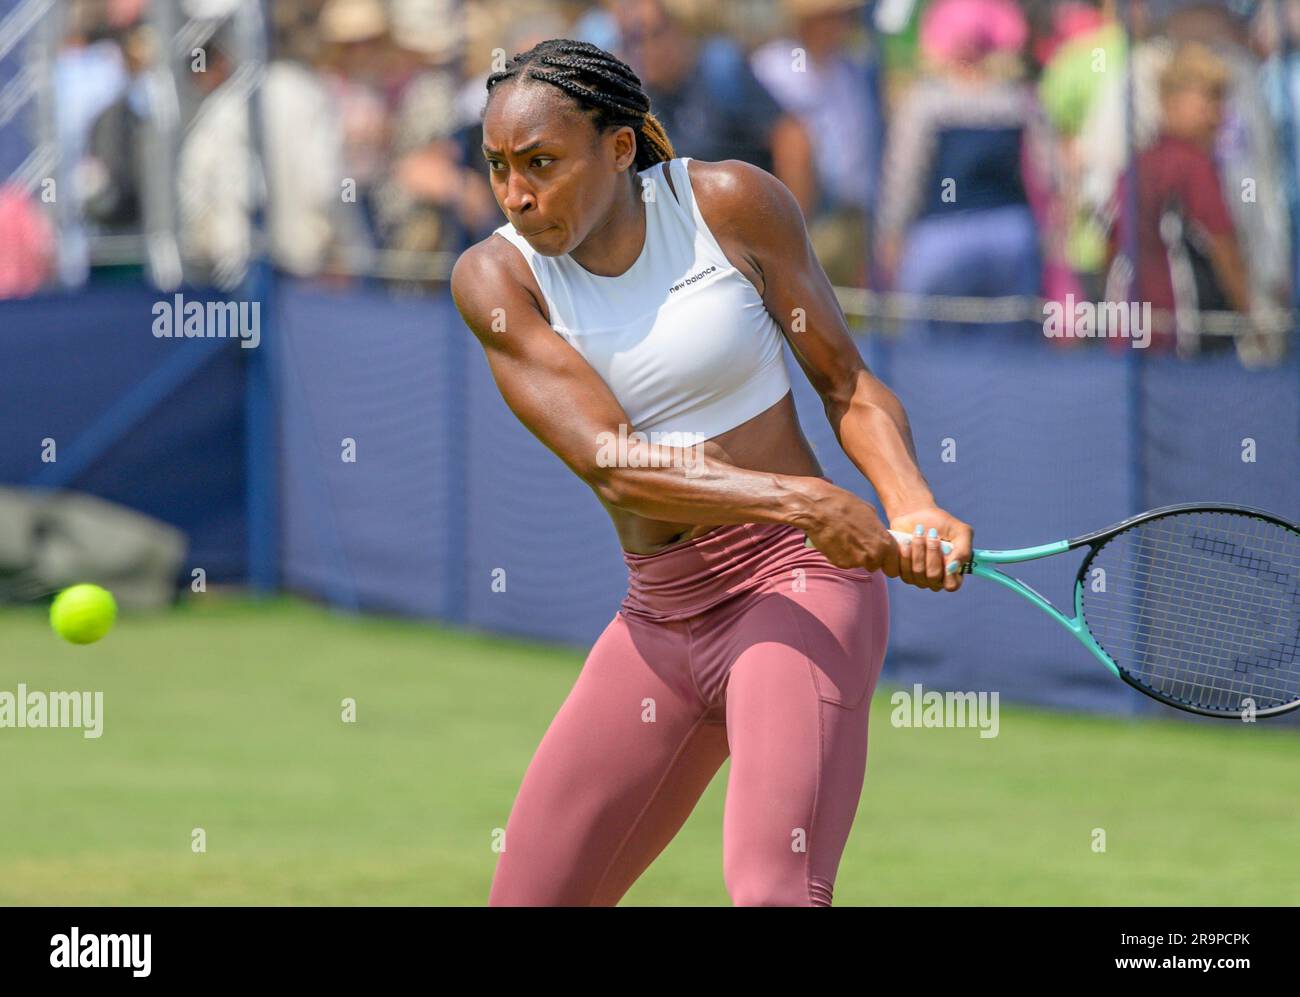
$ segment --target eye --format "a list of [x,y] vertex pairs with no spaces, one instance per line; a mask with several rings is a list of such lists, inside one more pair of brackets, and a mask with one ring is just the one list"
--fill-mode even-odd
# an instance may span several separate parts
[[[542,156],[536,156],[530,161],[530,165],[540,168],[544,168],[554,161],[554,157]],[[503,161],[494,159],[487,160],[490,172],[503,172],[498,167],[504,168],[506,164]]]

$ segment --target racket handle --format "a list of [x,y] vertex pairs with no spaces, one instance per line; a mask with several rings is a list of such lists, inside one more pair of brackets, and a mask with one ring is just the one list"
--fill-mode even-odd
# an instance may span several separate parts
[[[906,549],[910,547],[911,542],[916,538],[909,534],[893,530],[888,530],[901,548]],[[952,552],[952,544],[944,540],[941,544],[941,552],[946,555]],[[813,547],[811,540],[806,535],[805,540],[805,547]]]
[[[893,536],[900,547],[905,549],[909,547],[913,540],[918,539],[909,534],[894,530],[889,530],[890,534]],[[941,541],[941,552],[945,555],[949,554],[953,550],[951,543],[946,541]]]

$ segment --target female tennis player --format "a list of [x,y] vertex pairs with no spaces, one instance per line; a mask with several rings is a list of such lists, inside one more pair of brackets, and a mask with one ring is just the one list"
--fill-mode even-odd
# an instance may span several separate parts
[[[907,417],[895,396],[866,370],[810,244],[796,199],[773,175],[740,161],[704,162],[676,158],[635,73],[621,61],[589,43],[552,39],[516,56],[488,79],[482,141],[494,193],[509,222],[460,256],[451,278],[456,306],[484,349],[496,383],[513,413],[597,494],[613,520],[630,574],[627,597],[595,645],[528,767],[509,818],[489,905],[614,905],[673,837],[724,760],[731,757],[724,821],[724,879],[734,905],[826,906],[860,796],[867,753],[868,711],[887,645],[886,575],[929,590],[957,590],[972,547],[972,529],[938,507],[916,463]],[[871,505],[827,480],[798,425],[783,354],[783,335],[818,393],[844,451],[872,483],[893,527],[926,539],[899,548]],[[629,438],[615,461],[608,443]],[[946,565],[940,540],[954,544]]]

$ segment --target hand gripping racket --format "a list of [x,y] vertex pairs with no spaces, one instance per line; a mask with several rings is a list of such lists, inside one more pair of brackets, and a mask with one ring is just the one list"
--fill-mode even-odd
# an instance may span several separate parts
[[[1000,583],[1040,608],[1074,635],[1112,673],[1137,690],[1172,707],[1201,715],[1230,718],[1275,716],[1300,707],[1300,527],[1265,512],[1241,506],[1221,504],[1185,504],[1158,508],[1082,537],[1013,550],[976,550],[962,571]],[[1067,616],[1035,590],[996,567],[1050,556],[1083,547],[1090,548],[1075,577],[1073,615]],[[909,546],[914,537],[891,530],[901,547]]]

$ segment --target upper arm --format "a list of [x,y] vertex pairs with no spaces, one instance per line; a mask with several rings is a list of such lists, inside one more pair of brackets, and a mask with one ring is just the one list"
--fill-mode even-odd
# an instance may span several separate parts
[[825,402],[847,402],[865,365],[848,329],[831,284],[813,250],[801,210],[793,194],[779,179],[751,164],[732,160],[704,166],[697,182],[694,168],[691,174],[693,188],[698,192],[701,211],[713,232],[740,250],[761,276],[760,293],[766,307],[783,331],[809,382]]
[[451,293],[461,316],[482,345],[496,384],[509,408],[534,435],[598,493],[604,494],[609,469],[597,462],[603,432],[618,433],[620,424],[629,425],[629,417],[601,377],[571,345],[560,337],[541,314],[534,299],[511,271],[512,264],[491,238],[467,250],[456,262],[451,277]]

